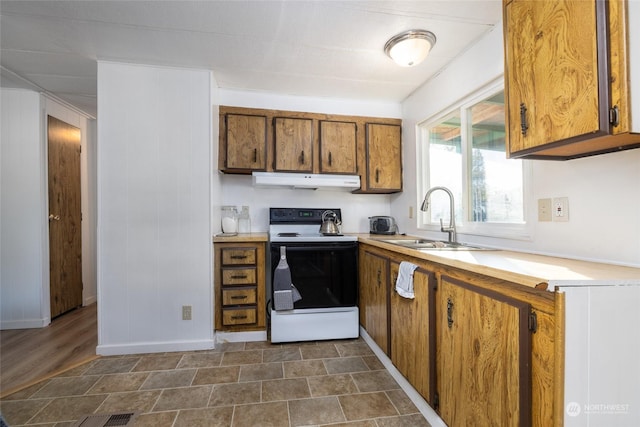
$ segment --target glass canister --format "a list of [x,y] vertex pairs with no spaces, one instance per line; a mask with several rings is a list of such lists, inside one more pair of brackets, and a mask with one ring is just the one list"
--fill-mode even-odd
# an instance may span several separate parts
[[251,233],[251,223],[249,211],[249,206],[242,206],[241,212],[238,217],[238,229],[239,233]]
[[222,232],[226,234],[238,233],[238,214],[235,206],[222,206],[222,216],[221,220],[222,226]]

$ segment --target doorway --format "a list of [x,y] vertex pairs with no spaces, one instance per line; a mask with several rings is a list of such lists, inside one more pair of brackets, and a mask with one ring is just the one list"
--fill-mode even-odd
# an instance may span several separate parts
[[50,285],[50,306],[52,319],[82,305],[83,286],[82,282],[81,213],[81,170],[80,166],[81,144],[81,134],[80,129],[51,116],[47,116],[48,164],[49,231]]

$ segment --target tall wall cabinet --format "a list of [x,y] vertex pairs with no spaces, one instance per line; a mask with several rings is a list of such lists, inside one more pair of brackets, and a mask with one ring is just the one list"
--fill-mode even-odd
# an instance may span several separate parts
[[514,158],[568,159],[626,149],[640,147],[640,30],[632,23],[640,21],[640,5],[633,1],[573,0],[558,2],[519,0],[504,0],[503,14],[505,53],[505,102],[507,110],[508,156]]
[[355,193],[393,193],[402,191],[401,119],[338,115],[220,106],[219,151],[219,170],[224,173],[250,174],[254,171],[361,175],[361,187]]

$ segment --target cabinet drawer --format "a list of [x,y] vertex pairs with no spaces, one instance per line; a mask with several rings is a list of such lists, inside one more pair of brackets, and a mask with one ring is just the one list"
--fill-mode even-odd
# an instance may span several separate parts
[[222,304],[226,306],[232,305],[251,304],[255,304],[257,299],[256,290],[255,288],[251,289],[237,289],[223,290],[222,295]]
[[233,269],[222,269],[222,286],[256,284],[256,268],[237,268]]
[[223,309],[223,325],[243,325],[256,323],[256,308],[248,308],[244,309]]
[[222,249],[222,265],[256,265],[256,254],[257,248],[253,248],[228,248]]

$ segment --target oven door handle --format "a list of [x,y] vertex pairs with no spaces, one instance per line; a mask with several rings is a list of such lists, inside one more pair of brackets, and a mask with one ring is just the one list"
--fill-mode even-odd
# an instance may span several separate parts
[[317,244],[313,243],[305,244],[301,245],[301,243],[288,244],[283,242],[282,243],[274,244],[272,242],[272,248],[278,248],[284,245],[287,249],[287,252],[291,251],[292,252],[298,251],[302,252],[315,251],[342,250],[349,250],[357,247],[357,242],[341,243],[337,244],[333,244],[329,242],[324,244]]

